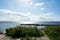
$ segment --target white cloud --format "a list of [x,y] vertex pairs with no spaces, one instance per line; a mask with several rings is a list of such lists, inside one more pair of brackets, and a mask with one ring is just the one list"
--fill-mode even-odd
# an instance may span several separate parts
[[[7,10],[0,10],[0,14],[8,14],[10,16],[6,17],[4,16],[2,19],[0,16],[1,20],[6,20],[4,21],[8,20],[13,21],[17,21],[21,23],[26,23],[24,22],[29,23],[33,23],[38,21],[38,17],[34,15],[29,12],[26,13],[16,12],[11,11]],[[6,19],[3,19],[4,18]]]
[[28,3],[32,1],[33,0],[18,0],[21,1],[23,3]]
[[35,3],[35,6],[41,6],[45,4],[42,2],[40,3]]
[[42,15],[47,16],[54,14],[53,13],[53,12],[48,13]]
[[41,12],[42,11],[46,8],[40,8]]
[[51,15],[55,14],[52,12],[48,13],[46,13],[41,15],[41,17],[47,18],[51,17]]
[[30,5],[33,5],[33,2],[30,2]]
[[16,1],[20,6],[29,7],[31,4],[32,6],[32,1],[34,0],[16,0]]
[[30,7],[31,5],[36,6],[40,6],[44,5],[44,2],[39,3],[35,3],[34,0],[16,0],[17,3],[21,6],[26,7]]
[[0,15],[0,21],[14,21],[22,23],[34,23],[42,21],[55,20],[57,19],[55,18],[51,18],[51,15],[55,14],[53,13],[47,13],[39,15],[39,16],[31,13],[31,12],[24,13],[20,12],[15,12],[8,10],[0,10],[0,14],[8,14],[8,16],[5,16],[1,17]]

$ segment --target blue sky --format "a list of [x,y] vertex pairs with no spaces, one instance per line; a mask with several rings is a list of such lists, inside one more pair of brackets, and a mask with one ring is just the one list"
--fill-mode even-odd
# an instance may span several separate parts
[[60,17],[59,19],[60,15],[60,0],[0,0],[0,21],[14,21],[24,23],[31,23],[43,21],[60,21]]

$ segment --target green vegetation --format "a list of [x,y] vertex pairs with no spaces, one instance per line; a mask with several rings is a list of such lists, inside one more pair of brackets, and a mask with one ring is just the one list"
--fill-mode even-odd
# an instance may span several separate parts
[[29,38],[28,34],[26,37],[23,37],[19,40],[31,40],[33,39]]
[[14,38],[19,38],[28,36],[29,37],[38,37],[43,36],[42,32],[40,32],[40,29],[39,31],[37,27],[25,27],[17,26],[13,28],[6,29],[6,35]]
[[0,29],[0,34],[2,34],[3,33]]
[[[33,39],[30,37],[35,37],[36,38],[37,37],[44,36],[42,32],[36,27],[25,27],[17,26],[13,28],[6,29],[6,35],[11,37],[14,38],[22,38],[19,40],[35,40],[37,39]],[[50,39],[51,40],[60,40],[60,26],[47,26],[47,27],[43,29],[45,33]]]
[[51,40],[60,40],[60,26],[50,26],[46,27],[44,31],[45,31],[45,32]]

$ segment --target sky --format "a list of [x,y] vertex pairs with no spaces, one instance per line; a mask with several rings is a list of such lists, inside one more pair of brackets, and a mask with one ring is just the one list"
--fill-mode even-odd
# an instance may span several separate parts
[[44,21],[60,21],[60,0],[0,0],[0,21],[12,21],[22,23],[34,23]]

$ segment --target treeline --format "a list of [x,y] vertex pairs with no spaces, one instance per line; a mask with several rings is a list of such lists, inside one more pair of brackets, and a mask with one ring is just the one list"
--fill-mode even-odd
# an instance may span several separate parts
[[17,27],[11,28],[6,29],[6,35],[14,38],[19,38],[27,36],[32,37],[38,37],[43,36],[42,32],[40,32],[40,30],[36,27],[27,27],[15,26]]
[[45,31],[45,32],[51,40],[60,40],[60,26],[47,26],[44,31]]

